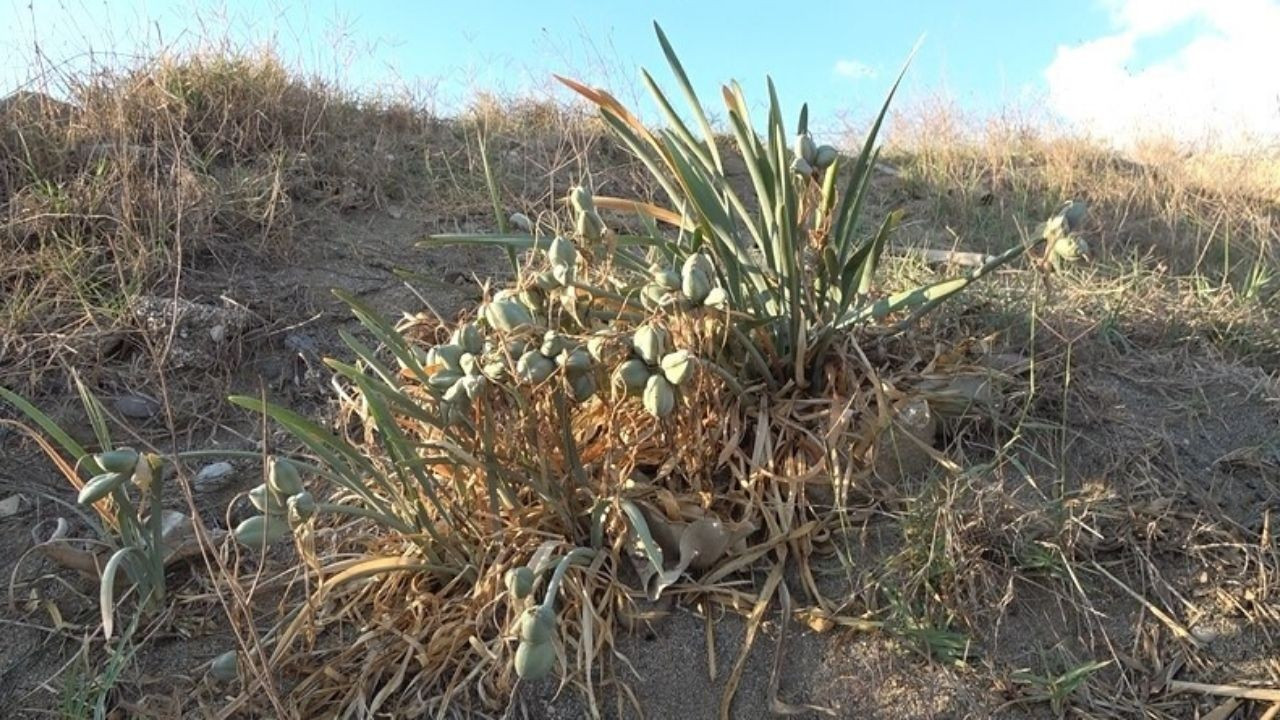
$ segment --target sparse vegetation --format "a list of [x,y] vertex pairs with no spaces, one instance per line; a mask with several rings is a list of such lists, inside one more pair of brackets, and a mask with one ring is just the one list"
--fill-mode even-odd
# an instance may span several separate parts
[[[1273,514],[1280,487],[1277,158],[1201,154],[1121,157],[1097,144],[1007,127],[955,132],[952,118],[898,119],[889,147],[877,144],[884,111],[855,143],[819,146],[808,133],[805,110],[793,129],[772,96],[763,125],[749,119],[741,88],[727,87],[723,127],[713,127],[661,32],[679,91],[693,102],[682,116],[647,73],[663,127],[643,123],[609,93],[565,81],[599,116],[580,107],[487,98],[459,118],[439,119],[412,102],[369,102],[318,80],[301,80],[269,55],[213,54],[151,61],[130,71],[70,80],[64,103],[37,92],[0,101],[0,423],[26,430],[93,510],[69,525],[95,541],[31,531],[37,557],[66,565],[73,549],[93,578],[98,613],[66,621],[82,591],[72,579],[47,584],[24,553],[13,562],[8,612],[27,625],[52,612],[50,635],[82,638],[53,693],[22,697],[68,717],[104,716],[111,709],[154,716],[501,715],[556,679],[573,688],[584,715],[645,713],[626,639],[671,605],[740,617],[741,639],[720,668],[712,638],[707,653],[721,717],[743,716],[740,688],[763,633],[778,637],[799,619],[819,636],[884,638],[909,667],[959,673],[976,699],[953,710],[993,716],[1173,717],[1247,701],[1259,712],[1279,701],[1280,668],[1264,652],[1279,625]],[[184,421],[174,401],[220,371],[168,363],[177,320],[158,332],[133,311],[142,296],[188,296],[186,276],[239,265],[241,257],[284,269],[322,226],[349,217],[395,219],[420,207],[430,234],[381,283],[405,283],[413,307],[378,302],[352,287],[335,292],[350,324],[324,309],[336,340],[306,373],[321,373],[332,402],[280,392],[257,376],[215,384],[250,413],[210,422],[211,397]],[[169,687],[142,683],[134,668],[168,636],[209,637]],[[197,496],[193,463],[229,458],[261,480],[219,500],[225,512]],[[71,382],[91,432],[79,433],[20,397],[48,403],[61,382]],[[97,393],[154,392],[164,416],[137,419]],[[416,259],[465,258],[465,290]],[[743,690],[780,712],[779,672]],[[273,329],[307,323],[302,311],[271,308]],[[818,695],[803,707],[842,716],[859,711]],[[1230,627],[1245,649],[1224,650],[1205,628]],[[197,428],[232,428],[231,444],[196,439]],[[466,303],[442,306],[438,297],[479,287]],[[1203,481],[1252,483],[1219,497]]]

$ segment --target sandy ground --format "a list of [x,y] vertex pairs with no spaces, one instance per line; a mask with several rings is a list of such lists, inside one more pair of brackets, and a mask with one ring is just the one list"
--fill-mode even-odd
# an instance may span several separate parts
[[[1265,372],[1200,354],[1174,349],[1084,358],[1056,410],[1068,427],[1072,483],[1103,483],[1129,498],[1176,496],[1180,513],[1219,512],[1245,528],[1257,528],[1280,507],[1280,393]],[[287,262],[273,266],[246,259],[243,266],[191,274],[190,298],[234,297],[266,321],[226,362],[228,378],[211,387],[193,380],[182,392],[205,391],[176,419],[193,445],[213,441],[252,448],[256,429],[214,408],[229,389],[252,390],[265,382],[277,399],[304,409],[322,408],[326,381],[313,365],[320,355],[340,350],[336,331],[351,324],[328,288],[347,288],[386,312],[423,307],[423,300],[393,278],[392,267],[412,267],[440,281],[427,298],[436,311],[448,317],[474,299],[470,276],[500,271],[503,260],[489,253],[415,250],[411,241],[443,226],[439,218],[371,214],[323,218]],[[992,681],[1022,667],[1034,667],[1047,650],[1075,641],[1086,652],[1098,652],[1099,638],[1078,641],[1079,633],[1051,598],[1030,587],[1010,587],[1011,599],[982,643],[984,658],[972,666],[943,666],[887,633],[813,632],[792,621],[781,646],[782,623],[776,613],[765,623],[745,666],[730,718],[777,718],[781,703],[821,709],[795,709],[795,717],[880,718],[990,718],[1053,717],[1048,704],[1018,705],[1009,685]],[[56,675],[97,621],[91,585],[26,552],[33,543],[32,530],[68,513],[71,491],[13,431],[0,438],[0,500],[16,492],[24,496],[18,513],[0,519],[0,577],[13,579],[13,602],[0,610],[0,718],[45,717],[58,703]],[[647,718],[717,718],[723,689],[745,634],[743,619],[715,611],[709,624],[696,608],[676,606],[644,633],[624,637],[605,669],[628,685]],[[1266,632],[1220,598],[1244,592],[1229,585],[1252,570],[1238,565],[1221,577],[1204,580],[1205,565],[1173,543],[1154,548],[1153,560],[1195,628],[1209,638],[1198,677],[1207,681],[1274,680],[1278,655]],[[156,643],[126,675],[129,686],[178,700],[199,684],[200,667],[227,642],[213,607]],[[1118,588],[1094,583],[1090,589],[1111,633],[1107,641],[1133,656],[1159,622]],[[591,701],[577,688],[545,683],[520,688],[508,717],[567,718],[589,717]],[[229,487],[199,498],[212,523],[223,523],[226,500],[258,480],[242,472]],[[608,686],[595,689],[595,703],[605,717],[639,717],[623,694]],[[1153,690],[1152,703],[1170,717],[1195,717],[1206,705],[1201,697],[1169,700]],[[714,662],[708,657],[707,627],[714,628]],[[106,382],[123,376],[124,368],[104,368]],[[60,632],[51,631],[55,613],[66,624]],[[192,571],[178,568],[172,578],[186,580]],[[143,432],[157,432],[160,423],[143,424]],[[65,406],[67,396],[41,398]]]

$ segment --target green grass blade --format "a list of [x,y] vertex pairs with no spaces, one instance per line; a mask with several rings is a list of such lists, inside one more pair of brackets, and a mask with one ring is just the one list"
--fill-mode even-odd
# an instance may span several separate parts
[[339,328],[338,334],[345,344],[388,385],[398,389],[399,385],[398,375],[378,359],[375,352],[366,346],[357,338],[345,329]]
[[[499,234],[507,234],[506,218],[501,208],[500,195],[487,152],[487,146],[483,133],[478,133],[477,137],[478,145],[488,191]],[[506,251],[512,268],[512,272],[518,276],[520,271],[519,263],[514,250],[508,247]]]
[[79,397],[97,441],[103,452],[113,449],[112,441],[107,421],[107,415],[100,401],[84,383],[78,372],[73,370],[71,374]]

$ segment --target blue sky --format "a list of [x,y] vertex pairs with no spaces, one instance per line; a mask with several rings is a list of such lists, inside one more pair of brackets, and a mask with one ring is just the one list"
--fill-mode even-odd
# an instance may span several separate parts
[[49,59],[84,58],[85,50],[128,56],[162,45],[183,46],[227,30],[242,43],[270,41],[292,62],[362,89],[411,85],[431,89],[442,110],[456,107],[478,89],[509,93],[546,91],[551,72],[561,72],[613,90],[626,100],[637,99],[639,66],[668,78],[650,22],[662,22],[706,101],[716,101],[719,83],[736,77],[753,100],[763,98],[765,74],[773,75],[790,110],[807,100],[816,122],[835,126],[840,118],[863,119],[877,104],[917,39],[925,39],[909,72],[905,92],[907,102],[944,96],[979,116],[1010,108],[1041,109],[1064,121],[1108,137],[1124,139],[1126,123],[1160,123],[1172,131],[1195,133],[1219,116],[1245,115],[1251,130],[1280,131],[1280,83],[1250,76],[1247,81],[1220,77],[1234,62],[1280,60],[1273,41],[1280,28],[1280,0],[1094,0],[1026,2],[901,1],[893,3],[845,2],[784,3],[744,0],[731,4],[689,1],[611,2],[607,0],[359,2],[132,0],[0,0],[0,89],[6,90],[29,75],[34,40]]

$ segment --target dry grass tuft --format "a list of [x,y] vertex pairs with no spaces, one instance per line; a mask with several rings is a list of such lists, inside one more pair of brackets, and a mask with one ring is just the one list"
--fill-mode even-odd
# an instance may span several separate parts
[[171,294],[179,268],[197,258],[212,265],[241,254],[282,257],[293,237],[299,203],[310,208],[329,205],[348,210],[375,206],[424,192],[421,149],[435,121],[427,112],[407,102],[366,102],[322,82],[301,78],[269,54],[157,57],[133,69],[67,79],[66,102],[35,92],[20,92],[0,102],[0,247],[7,260],[0,279],[5,301],[0,320],[0,381],[26,387],[63,352],[74,352],[81,362],[94,363],[96,341],[117,329],[132,298],[139,294]]

